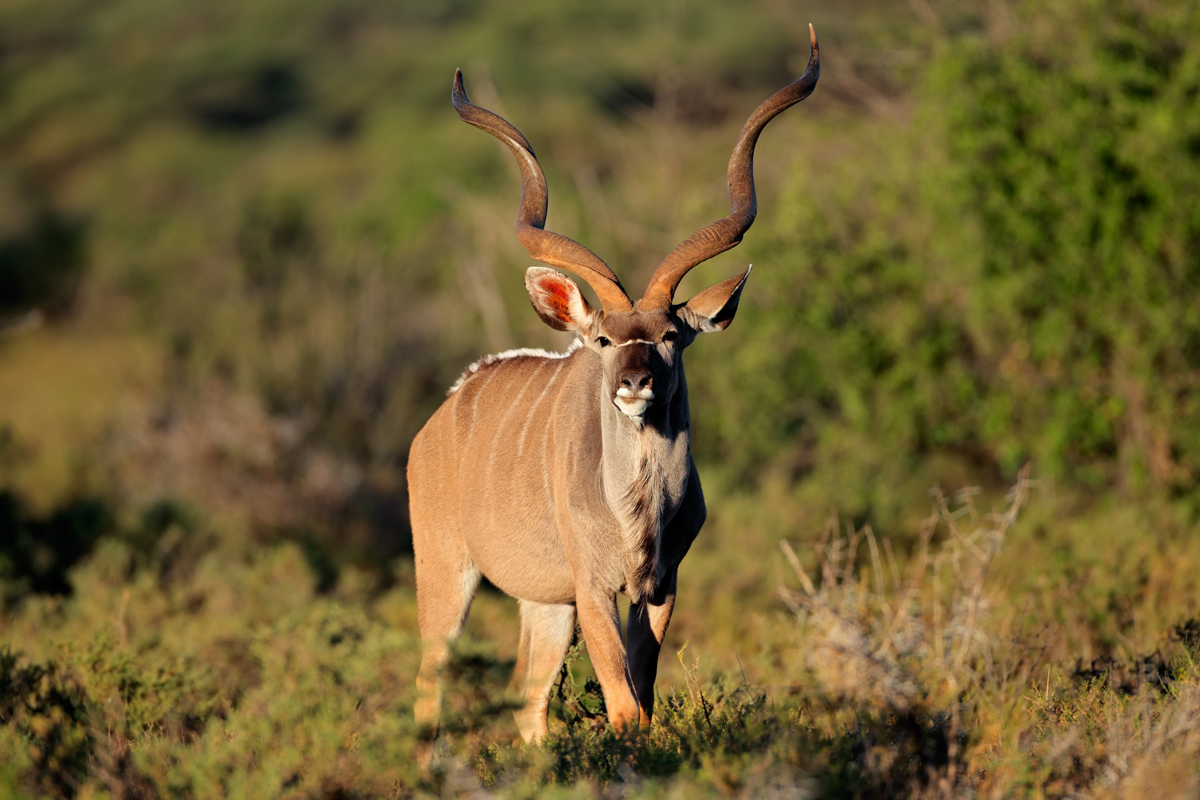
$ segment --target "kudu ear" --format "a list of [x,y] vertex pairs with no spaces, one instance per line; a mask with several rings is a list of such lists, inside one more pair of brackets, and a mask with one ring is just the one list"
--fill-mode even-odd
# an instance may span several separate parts
[[693,297],[685,304],[677,310],[678,315],[691,327],[698,332],[712,332],[724,330],[733,319],[736,313],[741,293],[753,265],[750,265],[745,272],[708,288]]
[[575,332],[585,336],[591,331],[595,313],[574,282],[563,274],[546,267],[533,266],[526,270],[525,283],[535,310],[545,323],[558,330]]

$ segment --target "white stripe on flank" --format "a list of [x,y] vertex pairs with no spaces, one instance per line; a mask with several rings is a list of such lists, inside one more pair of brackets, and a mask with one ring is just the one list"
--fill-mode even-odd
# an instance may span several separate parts
[[468,436],[473,436],[475,429],[477,405],[479,398],[483,391],[495,376],[495,372],[486,377],[484,383],[478,390],[471,399],[471,427]]
[[527,431],[530,424],[536,414],[536,410],[549,391],[564,366],[564,362],[560,362],[551,376],[545,383],[542,391],[535,402],[530,408],[518,440],[518,446],[516,458],[519,459],[523,451],[523,447]]
[[542,469],[544,489],[547,499],[547,504],[553,515],[553,494],[549,480],[549,465],[551,462],[548,456],[548,447],[549,433],[551,426],[547,424],[543,426],[542,461]]
[[497,451],[499,449],[499,440],[503,432],[507,422],[519,405],[522,398],[530,385],[527,381],[520,389],[516,397],[511,399],[508,408],[495,428],[493,439],[489,449],[488,462],[488,466],[485,475],[490,477],[493,474],[492,469]]

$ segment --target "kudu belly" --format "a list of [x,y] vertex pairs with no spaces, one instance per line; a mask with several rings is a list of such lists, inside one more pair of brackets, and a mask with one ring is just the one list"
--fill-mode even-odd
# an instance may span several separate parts
[[574,576],[548,505],[522,497],[522,492],[513,487],[493,486],[481,492],[479,482],[468,472],[464,477],[464,490],[468,495],[477,491],[475,499],[464,502],[460,515],[462,534],[471,558],[486,578],[505,593],[521,599],[550,604],[573,602],[575,598]]

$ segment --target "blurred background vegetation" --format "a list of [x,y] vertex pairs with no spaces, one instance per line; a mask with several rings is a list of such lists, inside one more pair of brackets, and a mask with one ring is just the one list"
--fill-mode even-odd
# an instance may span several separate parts
[[[830,510],[892,536],[901,561],[917,544],[931,485],[975,486],[995,498],[1028,461],[1037,481],[1016,564],[994,568],[1024,616],[1042,613],[1063,627],[1046,658],[1059,663],[1147,651],[1195,606],[1200,414],[1200,9],[1177,1],[850,0],[834,5],[703,0],[503,3],[486,0],[276,0],[196,2],[9,0],[0,7],[0,601],[6,646],[36,659],[103,629],[136,653],[195,659],[253,686],[263,668],[261,629],[326,597],[410,636],[414,618],[403,473],[409,442],[465,365],[487,351],[568,343],[530,313],[520,275],[531,262],[512,234],[520,188],[509,154],[455,117],[448,98],[454,67],[463,67],[472,98],[514,122],[534,144],[551,186],[550,226],[596,250],[635,292],[676,242],[726,212],[724,165],[740,126],[754,106],[803,70],[810,21],[822,40],[823,74],[814,96],[770,126],[757,151],[760,216],[741,247],[694,270],[680,297],[756,264],[736,325],[689,351],[696,453],[709,497],[710,523],[684,568],[673,646],[690,640],[712,667],[779,684],[790,634],[777,630],[778,540],[813,541]],[[513,628],[501,655],[516,642],[512,607],[485,596],[473,630]]]

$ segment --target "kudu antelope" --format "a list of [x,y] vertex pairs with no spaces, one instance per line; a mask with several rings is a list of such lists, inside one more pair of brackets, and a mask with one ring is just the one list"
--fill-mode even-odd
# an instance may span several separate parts
[[[690,445],[689,403],[681,355],[699,333],[723,330],[733,319],[749,269],[677,305],[672,298],[681,279],[694,266],[738,244],[757,215],[752,158],[759,134],[773,117],[811,94],[820,69],[817,39],[810,25],[811,55],[803,76],[762,103],[744,125],[727,167],[731,213],[680,243],[656,269],[642,298],[632,303],[614,272],[597,256],[573,240],[544,229],[548,203],[545,177],[526,138],[504,119],[469,102],[459,70],[451,96],[460,119],[500,139],[516,157],[524,184],[516,235],[535,260],[582,276],[597,294],[602,308],[594,310],[571,279],[548,267],[529,267],[524,280],[535,310],[548,326],[579,336],[565,354],[521,349],[484,358],[469,368],[412,443],[408,472],[420,633],[423,645],[416,718],[434,731],[441,702],[440,673],[448,659],[450,642],[459,634],[482,575],[519,602],[520,635],[514,687],[525,700],[516,717],[521,736],[532,741],[547,733],[548,696],[571,641],[577,617],[614,727],[651,721],[658,656],[675,601],[677,568],[706,519],[706,508]],[[616,600],[619,591],[632,602],[623,644]]]

